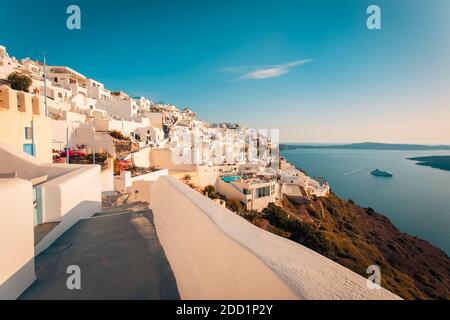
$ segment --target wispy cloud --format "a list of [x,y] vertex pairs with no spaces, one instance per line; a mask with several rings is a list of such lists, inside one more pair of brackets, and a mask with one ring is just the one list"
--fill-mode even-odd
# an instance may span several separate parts
[[292,68],[308,63],[315,61],[311,59],[305,59],[303,60],[298,60],[281,64],[275,65],[271,65],[256,67],[243,66],[237,67],[229,67],[220,69],[222,72],[238,74],[240,75],[236,80],[259,80],[278,77],[288,73]]

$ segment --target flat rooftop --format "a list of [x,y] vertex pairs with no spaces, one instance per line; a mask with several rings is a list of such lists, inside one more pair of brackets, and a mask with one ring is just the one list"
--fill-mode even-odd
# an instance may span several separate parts
[[[141,300],[164,299],[180,299],[175,278],[156,233],[151,210],[140,205],[137,210],[113,210],[104,212],[89,219],[81,220],[61,236],[47,249],[36,257],[36,280],[22,295],[19,299],[35,299],[40,300],[55,299],[59,300],[74,299],[137,299]],[[66,273],[67,267],[73,265],[79,266],[81,271],[81,290],[68,290],[66,283],[70,275]]]

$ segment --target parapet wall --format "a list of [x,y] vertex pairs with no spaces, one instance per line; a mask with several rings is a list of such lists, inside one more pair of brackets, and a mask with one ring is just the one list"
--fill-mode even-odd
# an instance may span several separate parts
[[0,214],[0,300],[18,298],[23,292],[35,279],[34,261],[33,206],[32,186],[31,182],[18,179],[0,179],[0,200],[2,208]]
[[59,221],[59,224],[38,243],[35,248],[36,255],[42,252],[67,230],[81,219],[89,218],[94,214],[101,211],[102,205],[101,199],[102,181],[100,166],[96,165],[85,165],[76,170],[47,182],[41,185],[43,202],[43,218],[44,222]]
[[[151,206],[154,216],[158,237],[164,249],[175,275],[179,291],[182,299],[297,299],[298,297],[272,270],[247,249],[234,241],[221,231],[208,216],[191,199],[192,194],[186,194],[195,192],[172,177],[161,177],[153,184],[151,192]],[[224,209],[208,199],[215,210]],[[226,209],[219,214],[234,215]]]
[[[41,189],[42,193],[42,212],[43,222],[60,222],[49,234],[36,245],[35,250],[36,255],[43,251],[56,239],[75,223],[81,219],[89,217],[95,213],[101,211],[101,202],[102,180],[99,165],[77,165],[55,164],[46,164],[25,153],[18,151],[8,144],[0,142],[0,174],[17,175],[20,179],[29,180],[41,177],[47,177],[46,181],[35,187]],[[16,193],[12,199],[18,203],[25,201],[21,193]],[[4,228],[0,223],[0,234]],[[29,205],[33,206],[33,200],[32,198]],[[30,213],[32,222],[34,213]],[[1,210],[0,214],[4,214]],[[9,214],[6,210],[5,214]]]
[[249,223],[242,218],[203,196],[172,177],[161,177],[152,185],[151,196],[151,205],[158,235],[175,275],[182,299],[381,299],[399,299],[399,297],[384,289],[368,290],[366,279],[321,255],[301,245],[263,230]]

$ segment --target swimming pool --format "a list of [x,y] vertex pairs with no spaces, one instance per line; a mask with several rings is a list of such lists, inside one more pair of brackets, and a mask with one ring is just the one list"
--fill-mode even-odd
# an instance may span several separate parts
[[226,177],[222,177],[222,180],[227,183],[229,183],[235,181],[240,180],[241,177],[239,176],[224,176]]

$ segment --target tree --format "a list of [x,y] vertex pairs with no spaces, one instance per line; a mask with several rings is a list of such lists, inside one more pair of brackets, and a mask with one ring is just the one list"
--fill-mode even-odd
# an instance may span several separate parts
[[204,191],[207,192],[215,192],[215,187],[212,185],[208,185],[204,187]]
[[236,213],[240,214],[242,205],[241,205],[239,201],[235,199],[227,199],[226,202],[226,207],[230,210]]
[[13,72],[7,78],[11,85],[11,88],[15,90],[29,92],[29,89],[32,83],[32,79],[30,77],[19,72]]
[[211,198],[211,196],[215,195],[216,192],[214,186],[210,185],[206,185],[208,186],[205,186],[203,191],[207,196]]

